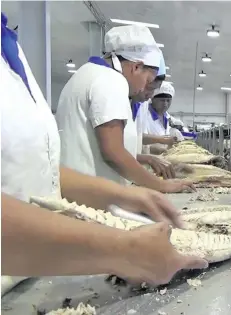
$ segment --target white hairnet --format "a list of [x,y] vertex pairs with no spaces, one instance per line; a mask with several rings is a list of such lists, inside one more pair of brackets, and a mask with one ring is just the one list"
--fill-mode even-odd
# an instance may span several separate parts
[[155,96],[161,94],[168,94],[172,96],[172,99],[175,95],[175,90],[173,86],[168,82],[166,82],[164,81],[161,86],[160,88],[156,89],[155,88],[154,95]]
[[159,70],[157,75],[159,76],[166,75],[166,67],[164,57],[162,52],[161,51],[161,56]]
[[119,61],[116,55],[119,55],[126,59],[130,61],[137,62],[143,62],[146,66],[160,67],[161,52],[157,45],[153,36],[148,28],[143,26],[135,25],[129,25],[127,26],[123,26],[115,27],[108,31],[105,36],[105,52],[111,54],[113,63],[116,70],[122,72],[122,69]]

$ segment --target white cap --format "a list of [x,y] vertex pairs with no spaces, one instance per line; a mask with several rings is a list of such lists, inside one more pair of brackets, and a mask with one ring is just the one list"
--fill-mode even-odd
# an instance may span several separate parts
[[111,54],[114,58],[113,62],[115,67],[118,71],[122,72],[121,65],[118,70],[118,64],[116,55],[119,55],[128,60],[134,62],[143,62],[145,66],[160,67],[161,52],[157,45],[153,36],[149,29],[147,27],[136,25],[129,25],[127,26],[123,26],[115,27],[108,31],[105,36],[105,52]]
[[161,94],[167,94],[171,95],[172,99],[173,98],[175,94],[175,90],[173,86],[169,83],[164,81],[161,86],[160,88],[156,89],[155,88],[154,95],[155,96]]

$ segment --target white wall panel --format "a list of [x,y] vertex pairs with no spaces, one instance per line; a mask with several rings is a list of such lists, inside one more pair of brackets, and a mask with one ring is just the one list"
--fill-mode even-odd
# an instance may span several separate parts
[[[226,121],[225,112],[225,97],[224,93],[216,92],[218,93],[210,93],[205,91],[196,91],[195,106],[195,121],[206,122],[224,123]],[[193,119],[192,120],[193,106],[193,91],[187,90],[180,90],[176,89],[176,94],[171,107],[170,110],[171,113],[175,114],[174,116],[178,117],[183,120],[187,124],[191,124]]]

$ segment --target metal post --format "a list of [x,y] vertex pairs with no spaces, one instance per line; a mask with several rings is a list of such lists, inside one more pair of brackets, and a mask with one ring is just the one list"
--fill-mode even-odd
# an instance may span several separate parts
[[216,129],[214,126],[213,130],[212,135],[213,133],[212,144],[212,152],[215,156],[216,154],[217,141],[216,136]]
[[224,155],[224,131],[223,126],[220,126],[219,129],[219,155],[222,156]]
[[104,32],[102,28],[102,26],[95,22],[88,22],[89,40],[89,56],[100,56],[102,55],[104,40]]
[[193,130],[195,133],[195,107],[196,91],[196,85],[197,71],[197,67],[198,51],[198,46],[199,44],[197,40],[196,47],[195,63],[194,70],[194,84],[193,99]]

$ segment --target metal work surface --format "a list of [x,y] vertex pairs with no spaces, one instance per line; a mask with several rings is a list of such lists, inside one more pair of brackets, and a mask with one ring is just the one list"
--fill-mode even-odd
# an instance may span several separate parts
[[[106,315],[130,315],[128,314],[146,315],[231,315],[231,301],[230,297],[231,287],[231,260],[221,264],[212,265],[210,269],[200,273],[196,271],[182,274],[175,278],[167,287],[167,292],[162,296],[157,288],[149,291],[139,292],[132,292],[129,287],[117,288],[112,288],[109,284],[104,282],[104,276],[76,277],[58,277],[34,279],[26,280],[2,298],[2,315],[36,315],[38,309],[42,315],[44,310],[49,311],[61,307],[65,298],[72,298],[71,304],[76,307],[79,302],[89,303],[94,306],[98,307],[97,314]],[[218,195],[219,200],[211,203],[206,202],[188,202],[192,194],[173,194],[170,199],[180,208],[203,206],[210,204],[231,204],[231,195]],[[189,285],[186,280],[195,278],[196,276],[201,279],[201,285],[195,288]],[[199,192],[206,192],[204,189]]]

